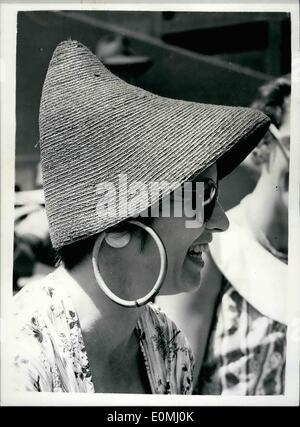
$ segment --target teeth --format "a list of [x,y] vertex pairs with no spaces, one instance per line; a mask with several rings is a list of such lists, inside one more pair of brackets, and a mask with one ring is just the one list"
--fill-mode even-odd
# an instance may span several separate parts
[[192,252],[196,253],[200,253],[202,252],[201,247],[201,245],[197,245],[193,246],[191,250],[192,250]]
[[206,244],[198,244],[190,247],[188,253],[191,255],[200,255],[203,253],[201,252],[206,252],[208,248],[208,245]]

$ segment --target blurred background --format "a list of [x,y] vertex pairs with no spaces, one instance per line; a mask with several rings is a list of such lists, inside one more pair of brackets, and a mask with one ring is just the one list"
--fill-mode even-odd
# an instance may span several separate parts
[[[160,95],[175,98],[208,103],[248,106],[256,96],[258,87],[276,77],[291,72],[290,16],[286,13],[238,12],[192,12],[68,11],[18,12],[17,43],[16,103],[15,228],[14,283],[15,291],[24,285],[29,277],[42,275],[51,270],[56,257],[51,249],[43,203],[42,181],[39,166],[39,149],[38,114],[42,86],[53,51],[59,42],[69,38],[77,40],[88,46],[106,65],[113,72],[128,82]],[[247,168],[241,166],[221,182],[221,202],[226,210],[238,204],[242,197],[254,189],[255,179]]]

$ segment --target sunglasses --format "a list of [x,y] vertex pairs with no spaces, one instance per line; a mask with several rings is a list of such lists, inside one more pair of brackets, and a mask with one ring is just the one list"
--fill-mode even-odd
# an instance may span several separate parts
[[[218,197],[219,194],[218,189],[218,185],[213,180],[208,178],[208,179],[203,180],[199,181],[204,184],[204,196],[202,201],[202,205],[204,209],[204,222],[208,222],[210,219],[213,213]],[[194,195],[192,203],[194,209],[196,209],[197,203],[197,198],[200,195],[197,196],[197,190],[195,192],[193,191]]]
[[218,186],[212,179],[208,178],[200,181],[192,181],[188,182],[188,191],[185,184],[183,189],[184,193],[184,198],[182,198],[182,192],[175,194],[173,199],[178,202],[186,201],[187,197],[191,199],[191,205],[192,211],[196,212],[199,208],[200,205],[203,209],[203,218],[204,222],[208,222],[212,215],[218,198]]

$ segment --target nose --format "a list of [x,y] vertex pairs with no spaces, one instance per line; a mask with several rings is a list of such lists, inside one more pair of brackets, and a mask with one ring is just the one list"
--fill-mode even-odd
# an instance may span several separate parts
[[207,222],[206,225],[206,229],[207,229],[212,232],[222,232],[227,230],[229,226],[229,221],[223,209],[217,200],[214,210],[210,218]]

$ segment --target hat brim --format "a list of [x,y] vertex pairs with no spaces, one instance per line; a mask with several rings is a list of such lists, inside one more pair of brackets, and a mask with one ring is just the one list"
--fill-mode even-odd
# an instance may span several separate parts
[[253,132],[243,137],[239,140],[218,159],[217,162],[218,178],[221,180],[233,171],[251,152],[257,145],[261,140],[267,131],[269,127],[269,122],[267,122],[263,125],[262,125]]

